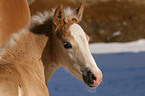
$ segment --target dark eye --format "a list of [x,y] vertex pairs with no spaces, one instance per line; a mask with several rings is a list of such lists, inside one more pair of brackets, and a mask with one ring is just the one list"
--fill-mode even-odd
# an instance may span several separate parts
[[68,42],[64,42],[64,48],[68,49],[73,47],[72,46],[69,42]]

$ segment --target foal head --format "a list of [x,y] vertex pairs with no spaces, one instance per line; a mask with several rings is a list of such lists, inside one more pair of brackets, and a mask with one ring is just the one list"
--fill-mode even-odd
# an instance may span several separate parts
[[97,66],[89,50],[89,43],[88,45],[89,38],[87,35],[78,23],[81,20],[82,16],[83,9],[83,5],[81,3],[81,5],[77,10],[73,10],[69,8],[65,9],[64,10],[62,5],[61,5],[56,9],[53,18],[54,27],[53,40],[53,48],[55,52],[57,60],[62,66],[66,68],[71,72],[78,78],[81,80],[82,80],[90,87],[95,87],[100,84],[100,83],[102,80],[102,73],[98,67]]

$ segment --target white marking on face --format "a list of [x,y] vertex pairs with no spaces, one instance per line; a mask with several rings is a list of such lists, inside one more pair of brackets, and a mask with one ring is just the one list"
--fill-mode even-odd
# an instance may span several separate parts
[[[81,43],[82,44],[82,43],[85,43],[88,46],[88,42],[83,29],[81,28],[81,26],[75,23],[70,26],[69,30],[70,30],[71,34],[77,42],[78,41],[78,43]],[[79,42],[80,41],[80,42]]]
[[89,50],[89,45],[84,31],[81,27],[81,26],[75,23],[71,25],[69,29],[69,30],[71,34],[75,40],[76,43],[77,41],[79,48],[79,52],[80,50],[83,55],[85,59],[84,63],[85,61],[87,65],[85,66],[90,67],[92,67],[90,68],[94,71],[96,71],[96,68],[99,72],[99,69],[96,64],[94,59],[91,54]]

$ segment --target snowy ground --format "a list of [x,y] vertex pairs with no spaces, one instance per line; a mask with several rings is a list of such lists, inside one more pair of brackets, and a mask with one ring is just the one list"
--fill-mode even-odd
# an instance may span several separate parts
[[126,53],[130,52],[134,53],[141,52],[145,52],[145,39],[141,39],[133,42],[123,43],[105,43],[107,44],[101,43],[99,43],[95,44],[97,43],[91,44],[90,45],[90,51],[94,54],[101,54],[116,53],[123,53],[128,52]]
[[50,96],[145,96],[145,40],[139,40],[135,42],[125,43],[118,44],[120,43],[102,44],[91,44],[90,47],[91,52],[93,52],[93,55],[98,65],[102,71],[103,73],[103,80],[101,84],[95,89],[91,89],[87,88],[85,84],[82,82],[78,80],[68,72],[65,71],[62,67],[60,68],[55,72],[48,85]]

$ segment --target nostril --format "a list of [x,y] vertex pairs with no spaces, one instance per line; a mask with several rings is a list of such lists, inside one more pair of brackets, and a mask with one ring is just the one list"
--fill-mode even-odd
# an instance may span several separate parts
[[96,78],[94,74],[92,74],[92,80],[96,80]]

